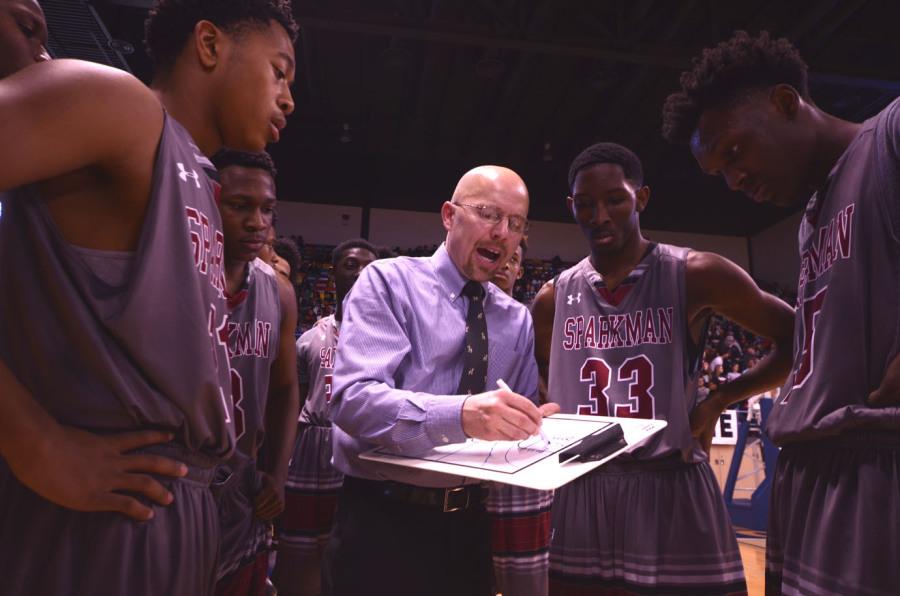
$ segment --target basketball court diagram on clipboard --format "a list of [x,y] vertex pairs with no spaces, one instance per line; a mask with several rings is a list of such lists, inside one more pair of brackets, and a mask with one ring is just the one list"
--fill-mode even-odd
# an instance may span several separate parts
[[[538,489],[552,489],[566,483],[612,459],[622,453],[636,448],[648,438],[666,426],[666,421],[557,414],[543,420],[542,430],[549,441],[549,446],[539,435],[520,441],[487,441],[472,439],[460,443],[438,446],[418,455],[404,455],[393,453],[382,447],[360,454],[363,459],[485,480],[490,480]],[[599,461],[561,463],[560,455],[568,449],[577,445],[591,435],[610,429],[615,423],[621,426],[627,445]]]

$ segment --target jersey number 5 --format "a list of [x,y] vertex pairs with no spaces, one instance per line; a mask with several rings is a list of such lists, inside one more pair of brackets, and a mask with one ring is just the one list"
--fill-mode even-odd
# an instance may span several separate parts
[[652,362],[645,355],[638,355],[623,362],[616,372],[617,382],[629,382],[628,404],[615,404],[611,413],[607,391],[611,385],[612,369],[604,359],[595,357],[587,358],[581,368],[580,381],[590,383],[588,394],[589,404],[578,406],[577,414],[651,419],[655,419],[655,399],[650,391],[654,384],[654,370]]

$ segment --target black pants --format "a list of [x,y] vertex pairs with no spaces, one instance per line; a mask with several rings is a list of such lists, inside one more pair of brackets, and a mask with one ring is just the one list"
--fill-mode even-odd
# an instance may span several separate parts
[[445,513],[437,509],[389,500],[342,489],[339,495],[335,521],[324,555],[322,582],[322,596],[488,596],[491,592],[491,556],[489,538],[489,523],[483,506],[479,504],[464,511]]

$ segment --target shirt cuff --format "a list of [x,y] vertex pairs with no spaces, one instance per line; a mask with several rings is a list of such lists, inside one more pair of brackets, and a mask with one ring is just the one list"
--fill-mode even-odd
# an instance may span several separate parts
[[463,404],[469,395],[451,395],[449,396],[435,396],[427,398],[424,403],[426,411],[425,430],[435,446],[465,442],[467,437],[463,430],[461,416]]

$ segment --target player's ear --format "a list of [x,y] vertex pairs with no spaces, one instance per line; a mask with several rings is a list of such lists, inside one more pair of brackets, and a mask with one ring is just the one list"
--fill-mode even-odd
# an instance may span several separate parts
[[443,225],[446,231],[450,231],[453,224],[453,219],[455,207],[449,201],[445,201],[442,206],[441,213]]
[[524,274],[524,265],[520,265],[520,268],[517,274],[516,280],[517,279],[518,280],[523,278]]
[[573,217],[573,219],[577,219],[576,214],[575,206],[573,197],[569,196],[568,195],[566,199],[567,205],[567,207],[569,211]]
[[650,190],[648,186],[642,186],[636,193],[636,211],[639,213],[643,212],[647,205],[649,201],[650,195]]
[[207,69],[213,69],[219,61],[220,47],[222,40],[222,31],[213,23],[207,20],[201,20],[195,25],[192,38],[197,57],[203,67]]
[[799,93],[793,86],[786,84],[777,84],[770,91],[769,98],[777,111],[785,116],[792,121],[798,112],[801,99]]

